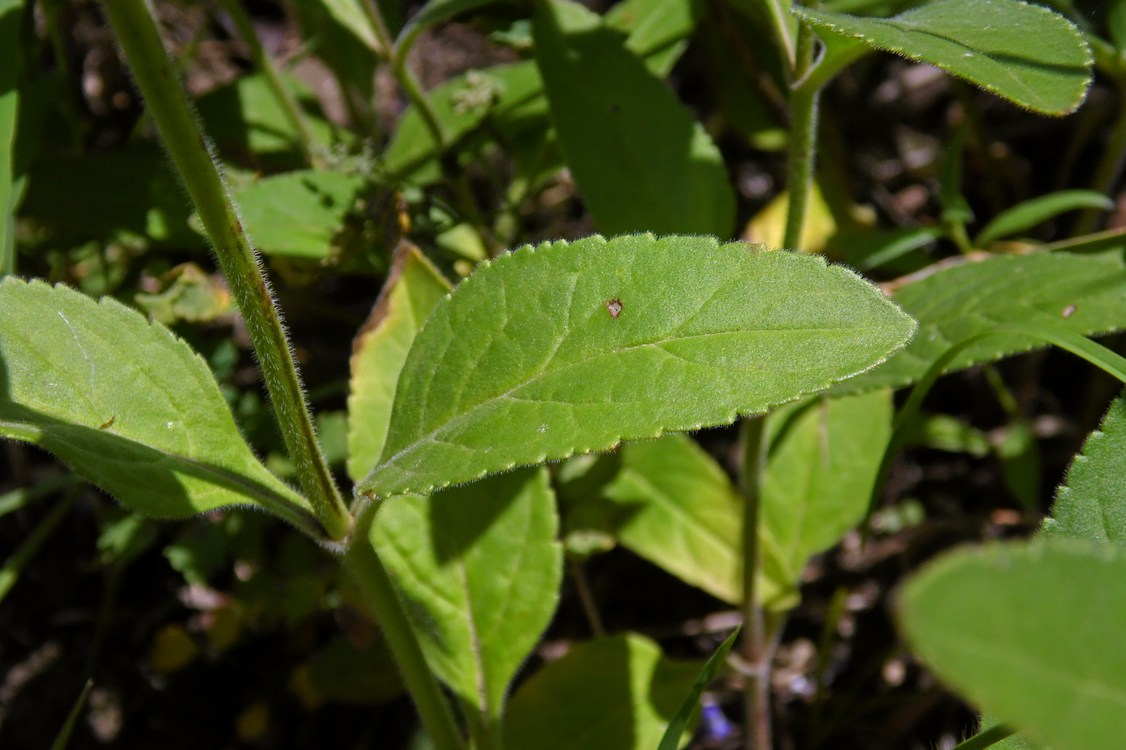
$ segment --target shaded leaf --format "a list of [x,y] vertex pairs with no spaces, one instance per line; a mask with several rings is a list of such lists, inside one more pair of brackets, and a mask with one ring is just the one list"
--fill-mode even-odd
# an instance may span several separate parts
[[[836,394],[884,386],[898,387],[918,380],[950,347],[968,338],[1014,323],[1035,325],[1039,321],[1086,336],[1110,332],[1126,326],[1126,313],[1121,302],[1126,292],[1126,273],[1120,253],[1117,257],[1089,257],[1057,253],[989,258],[941,269],[901,288],[892,299],[919,322],[919,332],[908,347],[881,366],[835,389]],[[993,361],[1043,345],[1041,341],[1018,335],[996,335],[979,341],[956,356],[943,372],[955,371],[976,364]]]
[[360,41],[372,51],[378,51],[379,43],[361,5],[365,0],[317,0],[339,24],[343,28],[348,30]]
[[1094,542],[1108,542],[1121,547],[1126,545],[1126,400],[1121,397],[1113,402],[1100,428],[1089,435],[1081,451],[1074,459],[1068,472],[1066,483],[1058,489],[1052,517],[1046,524],[1046,530],[1053,536],[1058,535],[1079,538]]
[[386,445],[378,467],[357,488],[363,494],[384,496],[408,491],[421,492],[513,467],[611,448],[621,441],[725,423],[818,390],[872,366],[903,345],[915,324],[854,273],[813,256],[768,251],[741,243],[721,245],[708,238],[637,235],[606,240],[600,237],[524,248],[483,266],[440,302],[417,337],[401,375]]
[[22,181],[17,173],[15,162],[16,133],[19,118],[20,94],[18,87],[18,76],[22,66],[18,62],[20,57],[21,39],[20,29],[23,6],[22,0],[0,0],[0,49],[6,50],[6,61],[0,68],[0,276],[13,272],[15,267],[15,215],[22,191]]
[[316,528],[307,502],[279,481],[260,464],[238,432],[230,412],[208,367],[188,346],[159,324],[150,324],[141,315],[108,298],[97,302],[70,289],[8,278],[0,286],[0,435],[37,444],[58,456],[75,471],[131,508],[156,517],[184,517],[222,506],[251,503],[270,510],[305,528]]
[[673,433],[656,440],[626,444],[620,451],[620,471],[605,490],[606,497],[618,506],[617,536],[622,545],[684,581],[699,587],[732,605],[742,600],[742,556],[741,551],[742,505],[740,497],[721,467],[688,436]]
[[[794,604],[801,575],[810,557],[834,545],[864,518],[883,453],[891,434],[892,404],[890,391],[882,390],[857,397],[817,400],[810,404],[784,407],[768,415],[766,427],[770,448],[762,489],[760,534],[769,541],[763,548],[775,557],[775,565],[767,568],[783,575],[762,592],[766,606],[785,607]],[[789,596],[775,603],[767,594],[771,589]]]
[[1082,34],[1068,19],[1042,6],[1011,0],[934,0],[890,18],[873,18],[795,7],[791,11],[819,31],[859,39],[874,47],[936,66],[1029,110],[1061,116],[1074,110],[1083,102],[1091,79],[1092,54]]
[[520,687],[506,711],[504,746],[514,748],[535,748],[539,750],[651,750],[657,746],[667,725],[684,696],[691,688],[701,668],[700,663],[676,662],[664,658],[657,644],[639,635],[630,634],[596,640],[576,646],[564,657],[547,665]]
[[916,575],[903,590],[900,603],[900,623],[917,653],[947,682],[998,719],[1057,750],[1114,750],[1121,746],[1123,707],[1126,703],[1126,649],[1121,649],[1121,624],[1126,618],[1126,556],[1118,548],[1098,547],[1063,539],[998,545],[948,555]]
[[348,408],[348,474],[355,482],[361,479],[373,469],[384,445],[399,376],[415,336],[436,304],[451,288],[449,283],[415,247],[403,244],[396,251],[389,276],[371,313],[354,340]]
[[556,540],[557,518],[546,469],[515,471],[428,496],[403,496],[387,502],[377,513],[371,536],[373,546],[383,560],[403,600],[431,669],[465,704],[472,707],[486,723],[497,724],[508,685],[541,636],[555,610],[562,573],[562,552]]
[[621,36],[603,25],[599,16],[568,0],[537,3],[534,24],[536,58],[551,106],[551,114],[566,161],[599,230],[611,234],[642,231],[700,233],[729,236],[733,229],[735,199],[720,152],[707,134],[666,85],[649,71],[639,57],[625,47]]

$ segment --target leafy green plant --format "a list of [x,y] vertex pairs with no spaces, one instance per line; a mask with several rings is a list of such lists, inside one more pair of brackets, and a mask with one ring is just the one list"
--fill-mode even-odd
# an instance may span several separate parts
[[[155,150],[132,146],[101,161],[50,154],[24,184],[38,94],[17,65],[0,75],[0,321],[0,435],[44,450],[145,518],[220,518],[165,545],[165,558],[196,588],[269,528],[245,507],[282,519],[305,539],[277,554],[292,598],[246,593],[238,606],[293,623],[334,597],[367,609],[392,660],[340,637],[315,655],[295,682],[305,694],[372,701],[405,687],[434,748],[674,748],[685,744],[695,724],[694,708],[719,673],[735,674],[743,694],[747,747],[772,747],[771,676],[787,621],[800,606],[809,563],[871,520],[901,448],[910,441],[1001,462],[1022,503],[1037,502],[1034,431],[994,369],[991,384],[1009,420],[998,437],[938,414],[921,420],[923,400],[940,377],[1054,343],[1126,382],[1126,359],[1087,338],[1125,329],[1126,264],[1119,234],[1079,231],[1052,245],[1019,238],[1064,215],[1111,209],[1109,165],[1083,189],[1059,189],[1000,208],[976,231],[962,175],[975,132],[971,111],[936,168],[938,221],[883,233],[859,222],[834,177],[829,122],[822,122],[824,90],[877,49],[922,61],[1036,114],[1068,115],[1085,101],[1092,68],[1125,82],[1122,54],[1081,16],[1012,0],[938,0],[906,9],[864,1],[815,7],[731,2],[717,21],[700,3],[627,0],[601,15],[568,0],[513,7],[476,0],[433,0],[407,23],[373,0],[324,0],[299,10],[357,123],[375,124],[370,69],[382,64],[410,103],[383,150],[336,131],[257,40],[252,20],[237,2],[221,3],[256,72],[199,101],[202,130],[149,9],[142,0],[105,0],[101,6],[195,215],[178,206]],[[957,553],[926,567],[904,586],[896,609],[907,643],[941,677],[1000,722],[965,745],[984,746],[1012,730],[1062,749],[1117,747],[1123,668],[1087,644],[1118,642],[1120,500],[1121,398],[1075,462],[1040,539]],[[721,142],[665,82],[700,25],[773,36],[757,76],[787,120],[785,222],[773,218],[787,251],[727,240],[744,217]],[[705,664],[672,660],[650,636],[607,632],[596,607],[585,602],[594,639],[535,669],[525,669],[556,615],[567,569],[587,599],[581,560],[617,545],[738,611],[743,624]],[[287,282],[357,273],[381,277],[380,297],[353,342],[346,408],[314,415],[259,252]],[[412,69],[411,50],[432,28],[467,15],[504,26],[496,36],[531,56],[458,76],[426,91]],[[599,236],[543,241],[523,218],[564,166]],[[232,355],[196,324],[230,317],[232,303],[258,362],[277,432],[272,431],[257,393],[234,390],[223,374]],[[20,246],[64,245],[55,267],[72,268],[115,252],[121,263],[74,274],[71,285],[14,276]],[[105,521],[98,547],[115,572],[155,541],[133,514]],[[73,505],[68,494],[0,571],[0,599]],[[878,288],[849,268],[797,250],[814,220],[831,224],[826,245],[862,271],[908,273]],[[192,264],[173,266],[147,250],[198,246],[200,234],[210,243],[227,287]],[[173,671],[202,651],[180,628],[157,638],[155,663]],[[120,216],[95,188],[123,168],[147,178]],[[735,469],[685,433],[738,423]],[[30,47],[21,3],[0,4],[0,39]],[[742,114],[759,143],[780,130],[766,107]],[[212,609],[208,648],[219,653],[231,639],[221,633],[222,606]],[[844,607],[838,595],[821,635],[824,657]],[[936,264],[918,250],[939,240],[959,254]],[[11,496],[11,509],[58,490],[54,484]],[[93,224],[55,215],[61,204],[98,214]],[[313,541],[340,572],[317,576]],[[1104,164],[1118,163],[1126,145],[1111,141]],[[823,665],[814,692],[823,701],[830,667]],[[915,387],[897,409],[893,390]],[[401,236],[408,224],[426,251]]]

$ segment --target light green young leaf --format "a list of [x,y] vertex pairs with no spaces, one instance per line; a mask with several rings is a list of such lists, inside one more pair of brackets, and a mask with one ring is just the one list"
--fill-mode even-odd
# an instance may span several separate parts
[[404,244],[396,250],[386,283],[367,320],[354,341],[348,407],[348,475],[357,482],[373,469],[381,453],[385,441],[398,379],[409,350],[419,329],[439,300],[450,291],[450,284],[415,246]]
[[476,719],[496,727],[510,681],[538,641],[555,611],[562,572],[562,552],[556,540],[557,515],[545,468],[513,472],[427,496],[403,496],[388,502],[378,510],[371,535],[372,543],[387,568],[403,600],[430,667],[476,715]]
[[604,17],[604,22],[608,27],[620,30],[628,34],[625,47],[645,60],[646,67],[656,76],[660,78],[667,76],[687,45],[687,40],[694,29],[702,9],[699,0],[626,0],[609,9]]
[[[762,490],[761,535],[770,541],[763,547],[776,555],[775,565],[767,568],[784,576],[770,587],[785,595],[775,606],[794,603],[801,575],[809,558],[833,545],[864,518],[886,444],[891,434],[892,404],[889,390],[881,390],[860,396],[818,400],[808,405],[787,406],[768,415],[766,427],[769,444],[769,456]],[[764,592],[764,603],[773,605]]]
[[916,325],[874,288],[845,268],[826,265],[823,259],[737,243],[721,245],[711,238],[638,235],[607,240],[596,236],[572,243],[558,242],[518,250],[483,266],[437,306],[415,341],[400,378],[388,438],[379,466],[357,488],[362,494],[386,496],[409,491],[422,492],[509,468],[612,448],[621,441],[721,424],[816,391],[873,366],[902,346]]
[[729,236],[733,230],[735,198],[719,151],[699,123],[661,80],[648,71],[641,59],[624,47],[622,37],[603,25],[600,17],[570,0],[550,0],[536,4],[534,31],[536,57],[551,107],[551,113],[564,156],[583,197],[600,230],[609,234],[643,231],[699,233]]
[[334,237],[340,230],[345,218],[354,208],[355,200],[364,183],[363,177],[336,171],[301,170],[264,178],[252,185],[236,191],[235,198],[247,233],[256,248],[264,254],[322,261],[332,254]]
[[[1102,334],[1126,327],[1126,311],[1121,303],[1126,290],[1126,270],[1121,257],[1091,257],[1063,254],[1037,254],[1033,255],[992,257],[943,269],[901,288],[892,298],[919,322],[919,332],[910,345],[882,366],[835,389],[838,394],[880,387],[898,387],[917,381],[953,344],[1014,322],[1034,325],[1038,320],[1086,336]],[[999,335],[988,337],[962,351],[943,371],[952,372],[976,364],[993,361],[1043,345],[1030,337]]]
[[506,712],[504,746],[512,748],[534,748],[540,750],[653,750],[658,744],[667,725],[700,672],[702,663],[672,661],[663,656],[658,645],[641,635],[629,634],[594,640],[575,647],[562,658],[547,665],[519,688]]
[[966,698],[1035,741],[1050,745],[1055,750],[1117,750],[1122,745],[1122,719],[1126,698],[1126,649],[1122,649],[1122,622],[1126,620],[1126,556],[1121,549],[1058,539],[1029,543],[993,544],[981,549],[956,552],[925,568],[908,583],[900,597],[900,624],[917,654]]
[[0,435],[37,444],[132,509],[154,517],[185,517],[219,507],[247,503],[265,508],[312,532],[318,528],[307,502],[265,470],[239,434],[229,410],[206,364],[184,343],[159,324],[151,324],[139,314],[108,298],[97,302],[71,289],[9,278],[0,283],[0,423]]
[[1043,222],[1063,213],[1083,208],[1110,210],[1115,204],[1102,193],[1086,190],[1061,191],[1023,202],[1003,212],[997,216],[984,227],[974,240],[974,247],[982,247],[995,240],[1028,230]]
[[1092,432],[1069,469],[1066,483],[1059,488],[1053,510],[1053,518],[1046,523],[1045,531],[1051,536],[1063,536],[1079,538],[1094,542],[1112,543],[1120,547],[1126,546],[1126,399],[1119,397],[1112,404],[1099,430]]
[[356,36],[356,38],[373,51],[379,51],[379,43],[360,3],[368,0],[319,0],[320,3],[339,24]]
[[890,18],[873,18],[795,7],[791,11],[820,32],[860,39],[873,47],[936,66],[1027,109],[1050,115],[1063,115],[1075,110],[1084,100],[1091,78],[1092,54],[1082,33],[1068,20],[1047,8],[1014,0],[934,0]]
[[620,451],[620,471],[605,490],[605,496],[618,507],[617,538],[622,545],[684,581],[700,588],[728,603],[737,604],[743,599],[741,550],[742,502],[723,469],[688,436],[672,433],[657,440],[626,444]]

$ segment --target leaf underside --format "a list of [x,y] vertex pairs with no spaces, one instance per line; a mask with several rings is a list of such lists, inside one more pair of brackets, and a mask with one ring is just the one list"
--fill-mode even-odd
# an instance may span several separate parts
[[1091,78],[1092,54],[1081,32],[1066,18],[1041,6],[1012,0],[935,0],[890,18],[863,17],[798,7],[791,11],[822,32],[859,39],[871,46],[921,62],[932,64],[1031,111],[1059,116],[1074,111],[1084,100]]
[[511,468],[614,447],[621,441],[722,424],[824,388],[873,366],[904,345],[914,331],[914,322],[854,273],[818,258],[699,237],[633,235],[606,240],[596,236],[570,244],[559,242],[521,249],[479,269],[436,307],[415,341],[400,378],[388,438],[380,463],[357,488],[362,494],[383,496],[424,491]]
[[207,365],[181,340],[159,324],[151,324],[139,314],[109,298],[96,302],[74,290],[8,277],[0,287],[0,435],[34,443],[59,457],[77,472],[135,510],[156,517],[184,517],[222,506],[255,503],[298,521],[311,518],[308,503],[268,472],[244,441]]

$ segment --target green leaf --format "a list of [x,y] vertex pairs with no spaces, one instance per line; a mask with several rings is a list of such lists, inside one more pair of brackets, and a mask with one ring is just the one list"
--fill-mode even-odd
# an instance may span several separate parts
[[[891,434],[892,404],[890,391],[882,390],[856,397],[818,400],[810,404],[785,407],[769,414],[766,426],[769,443],[769,457],[763,481],[760,534],[769,541],[764,546],[776,559],[767,569],[782,575],[763,592],[765,604],[777,607],[795,603],[800,577],[810,557],[834,545],[864,518],[885,447]],[[772,589],[783,594],[776,603],[765,595]]]
[[663,735],[658,750],[677,750],[689,726],[691,718],[695,713],[699,705],[700,696],[724,663],[741,630],[739,625],[716,650],[705,664],[684,701]]
[[[478,8],[501,2],[501,0],[429,0],[424,7],[413,16],[404,27],[395,43],[397,55],[406,55],[417,36],[429,27],[451,19],[456,16]],[[341,0],[332,0],[332,2],[341,2]]]
[[15,215],[22,189],[15,163],[16,134],[19,117],[19,100],[18,77],[22,66],[17,62],[21,56],[20,29],[23,7],[23,0],[0,0],[0,48],[6,50],[6,61],[0,68],[0,277],[15,271]]
[[1083,208],[1110,210],[1115,205],[1108,197],[1098,192],[1086,190],[1061,191],[1023,202],[1001,213],[986,225],[974,240],[975,247],[982,247],[998,239],[1016,234],[1027,230],[1062,213]]
[[436,307],[414,343],[401,375],[386,446],[379,465],[357,488],[364,495],[425,491],[513,467],[608,449],[623,441],[724,423],[816,391],[873,366],[905,343],[915,323],[859,277],[820,258],[697,237],[635,235],[606,240],[600,237],[524,248],[484,265]]
[[343,28],[348,30],[360,41],[372,51],[379,51],[379,43],[363,9],[361,3],[369,0],[317,0],[320,4]]
[[629,634],[595,640],[575,647],[562,658],[545,666],[517,691],[506,712],[505,747],[543,750],[651,750],[657,746],[669,721],[700,672],[701,663],[668,661],[662,654],[658,645],[639,635]]
[[1079,538],[1095,542],[1108,542],[1120,547],[1126,546],[1126,399],[1119,397],[1112,404],[1099,430],[1092,432],[1069,469],[1066,482],[1058,491],[1052,517],[1045,525],[1049,534]]
[[656,76],[662,78],[668,75],[683,52],[702,12],[700,0],[626,0],[611,7],[604,17],[604,22],[609,27],[629,34],[624,46],[645,60],[646,67]]
[[626,444],[621,450],[619,473],[605,489],[605,496],[618,507],[617,537],[622,545],[684,581],[700,588],[728,603],[737,604],[743,599],[741,549],[742,501],[721,467],[688,436],[673,433],[658,440]]
[[98,302],[67,288],[9,278],[0,283],[0,422],[0,435],[33,443],[58,456],[76,472],[133,509],[155,517],[185,517],[219,507],[249,503],[272,511],[313,533],[317,528],[308,503],[263,468],[238,432],[230,412],[205,362],[160,324],[149,324],[141,315],[108,298]]
[[496,726],[510,681],[532,650],[555,612],[562,572],[562,552],[556,540],[557,518],[546,469],[516,471],[428,496],[403,496],[387,502],[377,513],[371,537],[401,596],[432,671],[487,724]]
[[[1107,333],[1126,326],[1126,313],[1120,300],[1126,291],[1126,270],[1120,257],[1088,257],[1064,254],[1039,254],[1022,256],[991,257],[983,261],[964,263],[937,271],[901,288],[892,299],[919,321],[919,332],[910,345],[882,366],[835,389],[835,394],[880,387],[899,387],[920,379],[931,365],[952,346],[968,338],[1012,324],[1053,326],[1086,336]],[[947,373],[1035,348],[1043,343],[1027,336],[999,335],[987,337],[963,350],[942,370]]]
[[336,171],[301,170],[264,178],[249,186],[235,191],[234,195],[247,234],[256,248],[264,254],[322,261],[332,254],[335,237],[342,227],[345,217],[353,211],[356,199],[364,184],[363,177]]
[[600,231],[610,234],[642,231],[700,233],[730,236],[733,229],[735,197],[720,153],[708,135],[665,84],[648,71],[641,59],[623,46],[623,37],[603,25],[599,16],[568,0],[538,2],[534,19],[535,54],[551,107],[552,117],[567,164]]
[[1025,108],[1045,114],[1060,115],[1073,111],[1082,103],[1091,80],[1092,55],[1083,34],[1066,18],[1041,6],[1012,0],[935,0],[890,18],[867,18],[794,6],[792,12],[821,32],[860,39],[870,46],[938,67]]
[[374,468],[384,446],[398,379],[409,350],[418,331],[436,304],[450,289],[450,284],[415,246],[403,244],[395,253],[387,281],[367,320],[354,341],[351,365],[348,429],[348,474],[355,481],[362,479]]
[[1122,649],[1122,622],[1126,620],[1126,555],[1119,548],[1097,547],[1061,539],[1018,544],[993,544],[979,550],[956,552],[925,568],[908,583],[900,597],[900,623],[916,651],[944,680],[998,719],[1057,750],[1116,750],[1121,747],[1123,707],[1126,703],[1126,649]]

